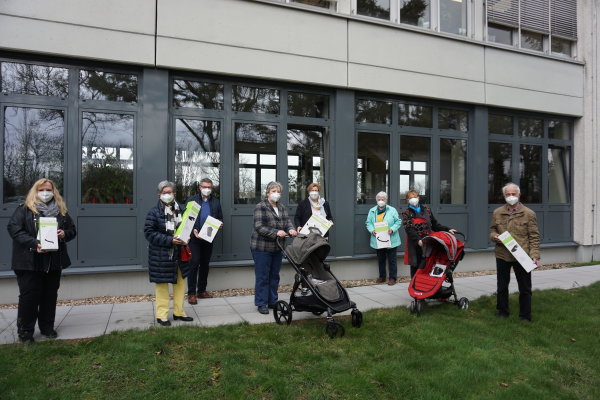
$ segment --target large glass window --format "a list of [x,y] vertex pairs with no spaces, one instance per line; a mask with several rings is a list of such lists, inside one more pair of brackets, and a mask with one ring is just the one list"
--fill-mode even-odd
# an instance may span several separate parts
[[528,203],[542,203],[542,147],[537,145],[521,145],[520,148],[520,165],[519,163],[520,176],[521,201]]
[[427,28],[430,28],[430,0],[400,0],[400,22],[406,24]]
[[357,14],[381,19],[390,20],[390,0],[357,0]]
[[432,128],[433,124],[432,113],[432,107],[418,105],[399,103],[398,108],[399,125],[404,126],[408,126],[428,128]]
[[183,202],[192,195],[197,193],[197,183],[204,178],[210,178],[213,182],[213,195],[218,197],[220,188],[219,181],[221,123],[217,121],[189,119],[176,119],[175,156],[175,181],[177,188],[177,200]]
[[519,128],[519,132],[520,136],[529,137],[536,137],[540,138],[543,137],[543,122],[541,119],[529,118],[519,118],[518,124]]
[[440,141],[440,204],[465,204],[466,200],[466,180],[467,176],[466,172],[467,148],[467,144],[466,140],[450,139],[442,138]]
[[68,69],[55,67],[20,63],[0,62],[0,92],[7,93],[47,96],[54,96],[66,98],[68,94]]
[[501,25],[489,23],[488,26],[488,33],[487,37],[489,41],[502,44],[513,45],[513,28]]
[[19,107],[5,107],[3,128],[4,134],[4,190],[3,203],[14,203],[23,202],[29,190],[35,181],[46,176],[57,184],[58,191],[63,191],[64,133],[65,115],[63,110]]
[[492,114],[488,114],[488,127],[489,133],[494,134],[513,135],[513,117],[511,116]]
[[79,80],[79,98],[85,100],[99,100],[116,101],[133,103],[137,102],[137,95],[138,83],[137,76],[133,74],[126,74],[114,73],[92,70],[81,70]]
[[235,173],[234,200],[236,204],[255,204],[261,201],[268,183],[276,180],[277,138],[277,125],[246,123],[235,123]]
[[359,132],[357,146],[357,202],[360,204],[367,204],[374,203],[376,194],[381,191],[388,192],[390,141],[389,135],[375,133]]
[[560,146],[548,145],[548,175],[547,179],[548,187],[548,201],[551,203],[568,203],[570,200],[570,148],[566,146]]
[[431,159],[430,156],[431,138],[427,137],[401,135],[400,168],[400,198],[404,198],[407,191],[413,189],[419,192],[423,202],[428,203],[430,200],[430,190],[429,183]]
[[319,183],[322,188],[321,192],[324,193],[324,158],[325,128],[318,126],[288,125],[287,133],[288,186],[289,196],[289,202],[293,204],[298,203],[306,197],[306,187],[313,182]]
[[439,0],[440,8],[440,31],[450,33],[466,36],[467,34],[467,6],[468,0]]
[[508,143],[500,143],[490,142],[489,144],[488,181],[488,203],[504,203],[504,198],[502,192],[502,187],[507,183],[512,182],[512,145]]
[[233,111],[250,112],[265,114],[279,114],[280,110],[280,92],[276,89],[262,88],[234,85],[233,88],[233,92],[232,105]]
[[329,118],[329,96],[320,94],[296,92],[288,92],[288,115],[293,116],[317,118]]
[[207,109],[222,110],[224,102],[224,85],[220,84],[178,79],[173,81],[173,105],[177,107],[185,107],[203,109]]
[[365,123],[392,124],[392,103],[390,102],[362,99],[356,100],[356,106],[355,121],[361,123]]
[[438,114],[438,129],[448,129],[461,131],[465,132],[468,131],[468,112],[460,110],[440,108]]
[[131,204],[133,200],[134,154],[133,140],[134,136],[134,116],[129,114],[90,112],[82,112],[81,149],[82,164],[81,179],[81,203],[105,203],[113,204],[118,203]]

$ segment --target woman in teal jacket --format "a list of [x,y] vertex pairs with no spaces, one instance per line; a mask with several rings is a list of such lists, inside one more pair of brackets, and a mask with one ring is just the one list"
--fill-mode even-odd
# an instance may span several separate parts
[[[370,209],[365,223],[367,230],[371,233],[370,246],[376,250],[378,259],[379,269],[379,274],[378,283],[383,283],[386,279],[386,271],[385,264],[387,258],[389,266],[388,285],[394,285],[397,280],[397,249],[401,242],[398,231],[401,225],[401,220],[397,211],[394,207],[387,205],[388,195],[384,192],[379,192],[376,197],[377,205]],[[378,249],[375,228],[375,222],[386,222],[389,228],[388,232],[390,236],[390,247]]]

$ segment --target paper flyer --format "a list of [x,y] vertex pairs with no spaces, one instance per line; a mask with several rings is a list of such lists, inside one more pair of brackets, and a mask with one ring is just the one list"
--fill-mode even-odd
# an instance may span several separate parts
[[388,234],[389,228],[387,222],[374,222],[375,229],[377,246],[378,249],[387,248],[391,248],[391,242],[389,232]]
[[530,272],[538,266],[533,262],[533,261],[516,241],[511,234],[507,231],[506,231],[498,236],[502,243],[511,253],[526,271]]
[[315,215],[313,214],[302,228],[299,233],[306,235],[310,234],[310,228],[313,227],[319,230],[319,231],[323,237],[333,224],[333,223],[325,218],[319,215]]
[[216,235],[222,224],[222,221],[219,220],[210,216],[208,216],[205,222],[202,227],[198,233],[199,237],[207,241],[208,242],[212,243]]
[[184,212],[182,216],[182,221],[177,228],[174,235],[184,242],[188,241],[190,237],[196,220],[199,214],[201,206],[195,201],[191,201],[187,203],[187,204]]
[[50,251],[59,249],[58,237],[57,233],[58,227],[57,219],[54,217],[40,217],[39,220],[38,239],[42,250]]

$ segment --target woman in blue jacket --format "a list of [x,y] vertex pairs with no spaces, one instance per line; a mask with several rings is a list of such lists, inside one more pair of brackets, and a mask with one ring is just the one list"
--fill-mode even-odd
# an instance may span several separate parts
[[168,181],[161,181],[158,185],[158,194],[159,200],[157,206],[149,210],[146,219],[144,229],[144,235],[149,244],[149,252],[148,261],[150,282],[156,283],[156,313],[157,323],[163,326],[172,325],[168,319],[169,305],[170,301],[168,284],[171,283],[173,287],[173,319],[189,322],[194,319],[186,315],[184,309],[184,301],[186,285],[184,278],[188,276],[188,263],[180,261],[182,248],[187,243],[174,236],[174,232],[181,221],[182,208],[175,200],[175,184]]
[[[387,204],[388,197],[386,193],[382,191],[376,195],[377,206],[370,209],[366,220],[366,228],[371,233],[370,246],[376,250],[378,259],[379,269],[379,274],[378,283],[383,283],[386,279],[386,270],[385,266],[387,258],[389,266],[388,285],[394,285],[397,280],[397,249],[401,243],[398,231],[401,225],[401,220],[397,211],[395,208]],[[388,231],[391,243],[389,248],[378,248],[375,227],[375,222],[386,222],[388,226]]]

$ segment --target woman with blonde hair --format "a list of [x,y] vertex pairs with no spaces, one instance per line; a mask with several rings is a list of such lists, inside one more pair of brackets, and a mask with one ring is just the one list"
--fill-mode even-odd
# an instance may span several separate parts
[[[71,263],[67,251],[66,243],[76,237],[76,229],[72,219],[68,214],[66,205],[52,180],[43,178],[35,182],[29,191],[24,204],[19,205],[12,216],[7,227],[9,234],[13,240],[12,267],[16,275],[19,288],[19,300],[17,322],[17,330],[19,338],[22,342],[33,342],[34,328],[37,321],[41,334],[49,338],[57,338],[57,333],[54,328],[57,297],[62,269],[69,267]],[[57,221],[57,236],[59,240],[57,251],[44,251],[38,240],[39,217],[54,217]]]
[[[324,218],[332,222],[333,222],[333,218],[329,203],[321,196],[321,189],[319,184],[315,183],[312,183],[307,186],[307,198],[298,203],[294,220],[298,233],[314,213]],[[329,236],[329,230],[325,235],[325,236]]]

